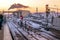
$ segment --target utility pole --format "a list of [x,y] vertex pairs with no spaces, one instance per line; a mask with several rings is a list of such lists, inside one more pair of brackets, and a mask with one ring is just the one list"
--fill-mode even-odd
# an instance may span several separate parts
[[36,13],[38,13],[38,8],[36,6]]

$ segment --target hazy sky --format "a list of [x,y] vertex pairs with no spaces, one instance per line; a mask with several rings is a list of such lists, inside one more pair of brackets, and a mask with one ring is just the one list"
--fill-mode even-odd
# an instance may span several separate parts
[[[0,10],[7,9],[13,4],[15,3],[19,3],[25,5],[32,7],[33,8],[29,9],[35,11],[35,7],[38,7],[39,9],[39,11],[44,11],[45,9],[45,5],[48,4],[49,4],[50,7],[56,7],[60,8],[60,0],[0,0]],[[57,6],[54,6],[55,5]]]

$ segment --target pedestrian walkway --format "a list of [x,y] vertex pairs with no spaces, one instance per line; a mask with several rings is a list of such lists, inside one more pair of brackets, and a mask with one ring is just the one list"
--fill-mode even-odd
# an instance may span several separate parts
[[7,24],[5,24],[4,27],[4,39],[2,40],[12,40],[10,32]]
[[2,30],[0,30],[0,40],[12,40],[10,32],[7,24],[4,24],[2,28]]

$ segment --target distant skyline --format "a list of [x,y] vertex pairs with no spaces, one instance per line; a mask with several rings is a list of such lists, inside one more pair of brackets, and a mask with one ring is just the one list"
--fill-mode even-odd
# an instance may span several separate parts
[[[30,12],[35,12],[36,9],[34,8],[38,7],[38,12],[44,12],[45,10],[45,5],[48,4],[49,4],[50,8],[51,7],[59,8],[60,10],[60,0],[0,0],[0,10],[7,10],[12,4],[17,3],[18,3],[31,7],[31,8],[26,9],[32,11]],[[55,5],[57,6],[54,6]]]

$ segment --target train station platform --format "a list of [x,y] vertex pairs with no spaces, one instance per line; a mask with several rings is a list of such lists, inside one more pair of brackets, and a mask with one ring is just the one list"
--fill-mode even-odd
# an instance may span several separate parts
[[4,24],[1,30],[0,31],[0,40],[12,40],[10,32],[7,24]]

